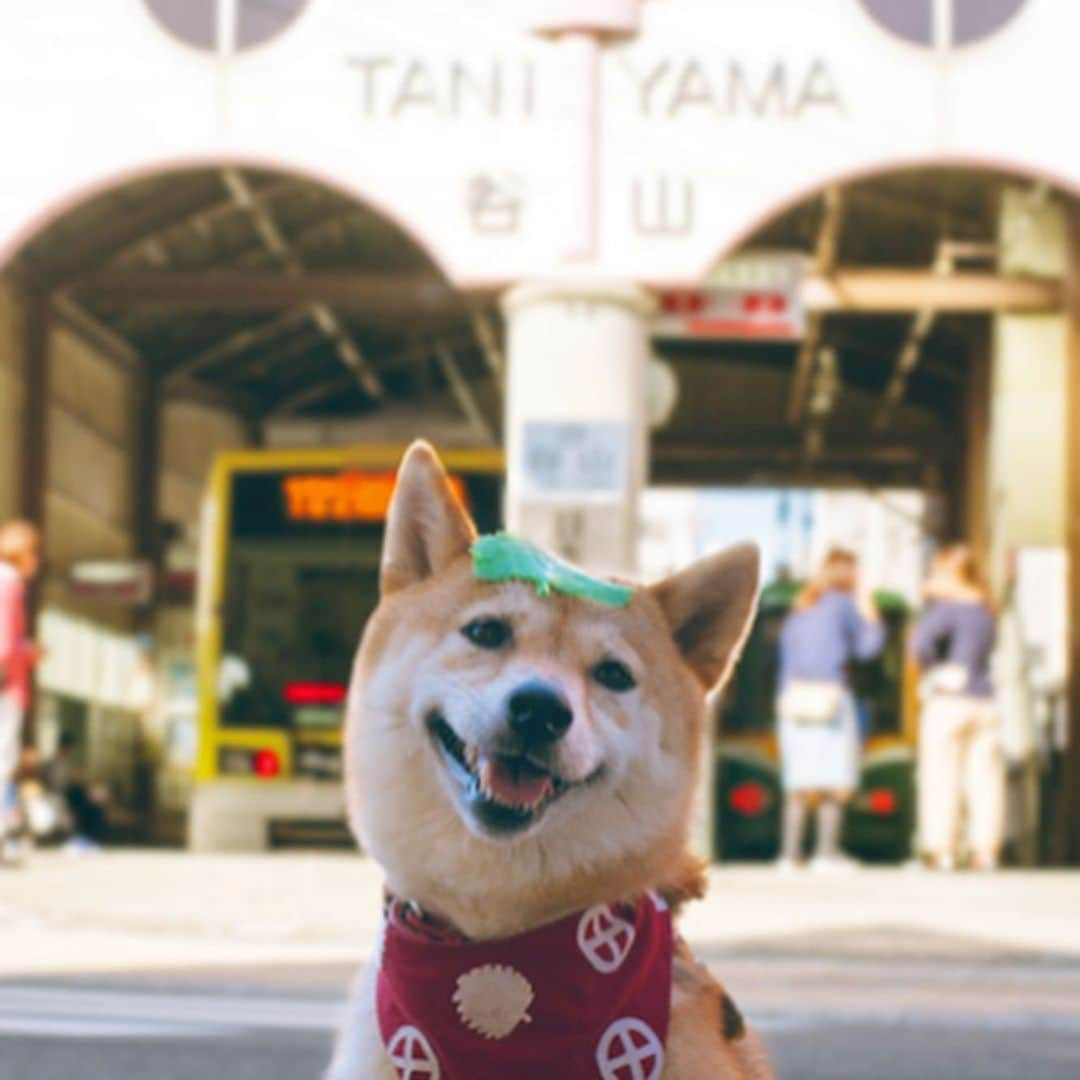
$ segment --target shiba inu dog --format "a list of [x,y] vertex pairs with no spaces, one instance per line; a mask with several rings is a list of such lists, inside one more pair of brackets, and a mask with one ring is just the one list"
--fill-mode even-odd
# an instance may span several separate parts
[[512,539],[479,540],[430,446],[417,442],[403,460],[389,516],[381,567],[381,600],[362,637],[347,704],[346,781],[351,823],[366,848],[385,870],[388,902],[382,940],[360,979],[327,1080],[470,1080],[597,1077],[601,1080],[713,1080],[772,1077],[767,1055],[719,984],[671,931],[671,911],[705,891],[704,867],[688,852],[688,825],[703,743],[706,691],[728,676],[753,616],[759,560],[752,546],[732,548],[648,588],[594,580]]

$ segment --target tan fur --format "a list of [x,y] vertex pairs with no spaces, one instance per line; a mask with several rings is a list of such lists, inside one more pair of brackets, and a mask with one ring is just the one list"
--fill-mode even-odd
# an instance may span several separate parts
[[[421,443],[406,455],[388,525],[382,572],[383,599],[368,625],[357,657],[347,710],[346,781],[351,821],[362,842],[386,870],[388,887],[477,940],[509,936],[583,908],[659,891],[674,908],[705,893],[704,867],[687,850],[688,822],[703,740],[705,689],[729,670],[751,619],[756,588],[756,552],[743,547],[714,557],[651,589],[637,588],[626,608],[607,607],[554,594],[541,600],[526,583],[489,584],[474,578],[468,551],[473,525],[451,496],[434,452]],[[574,723],[558,747],[558,773],[566,779],[583,779],[602,766],[602,779],[566,793],[530,832],[504,841],[478,834],[460,815],[425,721],[434,708],[468,741],[482,740],[501,719],[499,704],[512,687],[531,676],[557,682],[573,709]],[[664,1080],[767,1078],[773,1074],[753,1035],[725,1033],[724,992],[680,945]],[[374,1020],[374,981],[371,968],[359,979],[349,1025],[328,1076],[330,1080],[391,1079]],[[512,651],[477,650],[458,631],[477,615],[504,617],[513,627]],[[613,653],[629,667],[639,685],[630,695],[614,694],[589,678],[592,666]]]
[[722,985],[716,981],[704,966],[696,962],[685,943],[680,941],[677,948],[674,969],[671,1025],[668,1040],[665,1080],[703,1080],[710,1077],[729,1078],[765,1078],[773,1076],[766,1050],[757,1035],[747,1026]]

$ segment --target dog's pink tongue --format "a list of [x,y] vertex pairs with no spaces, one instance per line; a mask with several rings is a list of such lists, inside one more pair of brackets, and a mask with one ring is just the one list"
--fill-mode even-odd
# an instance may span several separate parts
[[510,806],[534,807],[550,795],[553,789],[551,777],[523,762],[496,756],[483,758],[479,767],[479,775],[483,789],[491,798]]

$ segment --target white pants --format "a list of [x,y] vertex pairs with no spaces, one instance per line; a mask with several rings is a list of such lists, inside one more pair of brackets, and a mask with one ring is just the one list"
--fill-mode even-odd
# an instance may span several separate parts
[[1002,842],[1004,822],[1005,782],[999,720],[993,701],[954,695],[936,695],[925,704],[921,717],[918,759],[918,803],[921,850],[935,856],[954,856],[958,847],[958,825],[962,803],[966,809],[967,837],[966,850],[996,859]]
[[8,808],[7,803],[9,787],[13,780],[20,761],[22,719],[23,711],[14,696],[9,693],[0,692],[0,838],[7,832],[8,820]]

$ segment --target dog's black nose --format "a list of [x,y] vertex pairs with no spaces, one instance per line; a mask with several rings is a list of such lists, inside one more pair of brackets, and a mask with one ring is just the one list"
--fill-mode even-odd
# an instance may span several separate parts
[[533,682],[521,686],[510,698],[508,703],[509,723],[513,731],[528,743],[535,744],[550,743],[562,737],[571,725],[573,718],[572,711],[560,693],[555,689],[543,683]]

